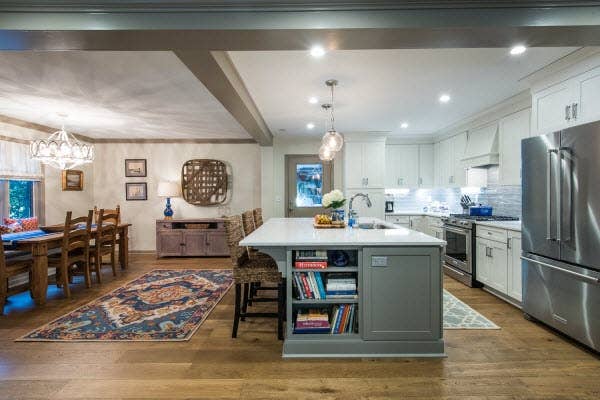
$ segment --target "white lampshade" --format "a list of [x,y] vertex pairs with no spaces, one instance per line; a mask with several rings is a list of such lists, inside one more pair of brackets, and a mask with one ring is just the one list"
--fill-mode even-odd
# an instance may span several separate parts
[[181,194],[180,185],[176,182],[172,182],[166,181],[159,183],[157,193],[159,197],[168,197],[170,198],[175,197],[179,197]]

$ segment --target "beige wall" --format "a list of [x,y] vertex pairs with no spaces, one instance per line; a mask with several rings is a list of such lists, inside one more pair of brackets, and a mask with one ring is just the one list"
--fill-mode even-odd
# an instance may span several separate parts
[[[72,210],[75,215],[86,215],[89,204],[93,204],[93,165],[89,165],[76,168],[84,171],[84,191],[62,191],[62,178],[61,171],[48,167],[44,167],[45,221],[40,221],[45,224],[54,224],[64,222],[65,214],[66,210]],[[48,134],[35,130],[4,123],[0,123],[0,135],[23,140],[30,140],[49,136]]]
[[[155,251],[155,219],[162,219],[166,201],[156,195],[158,183],[164,180],[179,182],[183,163],[188,160],[198,158],[210,158],[222,160],[227,163],[232,175],[231,196],[227,204],[221,206],[201,207],[190,205],[181,198],[172,199],[172,206],[175,212],[174,218],[192,218],[215,217],[259,207],[261,203],[261,150],[257,144],[150,144],[130,143],[126,144],[96,144],[96,159],[94,163],[94,203],[100,207],[113,207],[119,203],[124,220],[133,224],[130,236],[130,250],[145,251]],[[144,178],[124,178],[124,162],[126,158],[147,158],[148,177]],[[125,201],[125,182],[148,182],[148,201]]]

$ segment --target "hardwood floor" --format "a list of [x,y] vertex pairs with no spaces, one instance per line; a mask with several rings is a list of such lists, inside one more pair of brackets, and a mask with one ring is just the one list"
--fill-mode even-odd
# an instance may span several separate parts
[[[229,292],[189,342],[131,343],[116,342],[94,343],[16,343],[14,339],[117,287],[151,269],[160,268],[230,268],[229,259],[170,259],[158,261],[149,255],[132,255],[129,269],[113,279],[109,268],[104,269],[104,283],[86,291],[82,282],[73,289],[71,300],[63,299],[61,291],[52,286],[46,306],[35,307],[27,292],[10,298],[6,316],[0,317],[0,399],[345,399],[549,399],[600,399],[600,358],[551,331],[524,319],[519,310],[478,289],[471,289],[448,279],[444,282],[447,289],[500,326],[502,330],[453,330],[445,332],[448,358],[442,359],[358,359],[282,360],[281,342],[276,340],[276,321],[272,319],[241,321],[237,340],[230,337],[233,312],[233,291]],[[275,307],[274,303],[259,307]]]

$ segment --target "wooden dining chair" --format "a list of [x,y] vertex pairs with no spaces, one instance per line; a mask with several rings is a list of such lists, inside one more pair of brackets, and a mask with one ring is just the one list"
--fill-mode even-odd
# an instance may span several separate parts
[[116,276],[116,258],[115,253],[117,233],[117,224],[120,218],[119,207],[115,210],[107,210],[101,209],[98,213],[98,218],[96,226],[96,231],[93,236],[94,240],[94,244],[91,248],[89,258],[94,267],[94,271],[96,275],[97,282],[101,284],[101,277],[102,257],[106,255],[110,255],[110,263],[112,268],[113,276]]
[[252,211],[253,213],[254,225],[256,229],[261,226],[263,225],[262,208],[256,208]]
[[72,218],[72,212],[68,211],[66,215],[60,252],[48,255],[48,266],[56,268],[56,284],[62,286],[65,297],[70,298],[70,286],[72,276],[79,274],[74,268],[81,268],[80,273],[84,275],[85,283],[87,288],[91,288],[91,282],[89,258],[92,222],[93,218],[93,211],[89,210],[87,216]]
[[[116,222],[117,225],[121,223],[121,220],[120,205],[116,205],[115,209],[104,209],[105,213],[112,214],[116,214],[118,215],[118,219]],[[93,223],[96,224],[98,223],[98,219],[100,211],[100,209],[96,206],[94,206],[93,213],[94,211],[94,216]]]
[[[233,270],[235,289],[235,295],[234,318],[232,332],[232,337],[236,339],[240,319],[244,321],[246,317],[270,317],[277,318],[278,322],[277,329],[279,339],[283,341],[283,324],[285,309],[285,282],[277,268],[276,262],[271,258],[250,259],[245,247],[238,245],[243,237],[243,221],[241,216],[237,215],[226,218],[225,223],[227,238]],[[262,312],[247,312],[248,298],[251,283],[263,281],[277,283],[278,291],[278,295],[277,299],[267,298],[263,299],[255,298],[254,301],[277,301],[278,308],[276,313]]]
[[29,273],[29,282],[31,282],[31,274],[33,262],[30,254],[23,254],[23,252],[5,252],[4,247],[1,243],[0,246],[0,315],[4,315],[4,308],[8,295],[27,290],[29,286],[26,287],[20,286],[16,289],[9,289],[8,284],[9,278],[25,273]]

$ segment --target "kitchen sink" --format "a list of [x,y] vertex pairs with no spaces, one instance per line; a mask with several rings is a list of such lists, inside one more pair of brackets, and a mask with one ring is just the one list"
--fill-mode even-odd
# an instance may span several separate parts
[[394,227],[379,223],[359,223],[358,228],[361,229],[394,229]]

